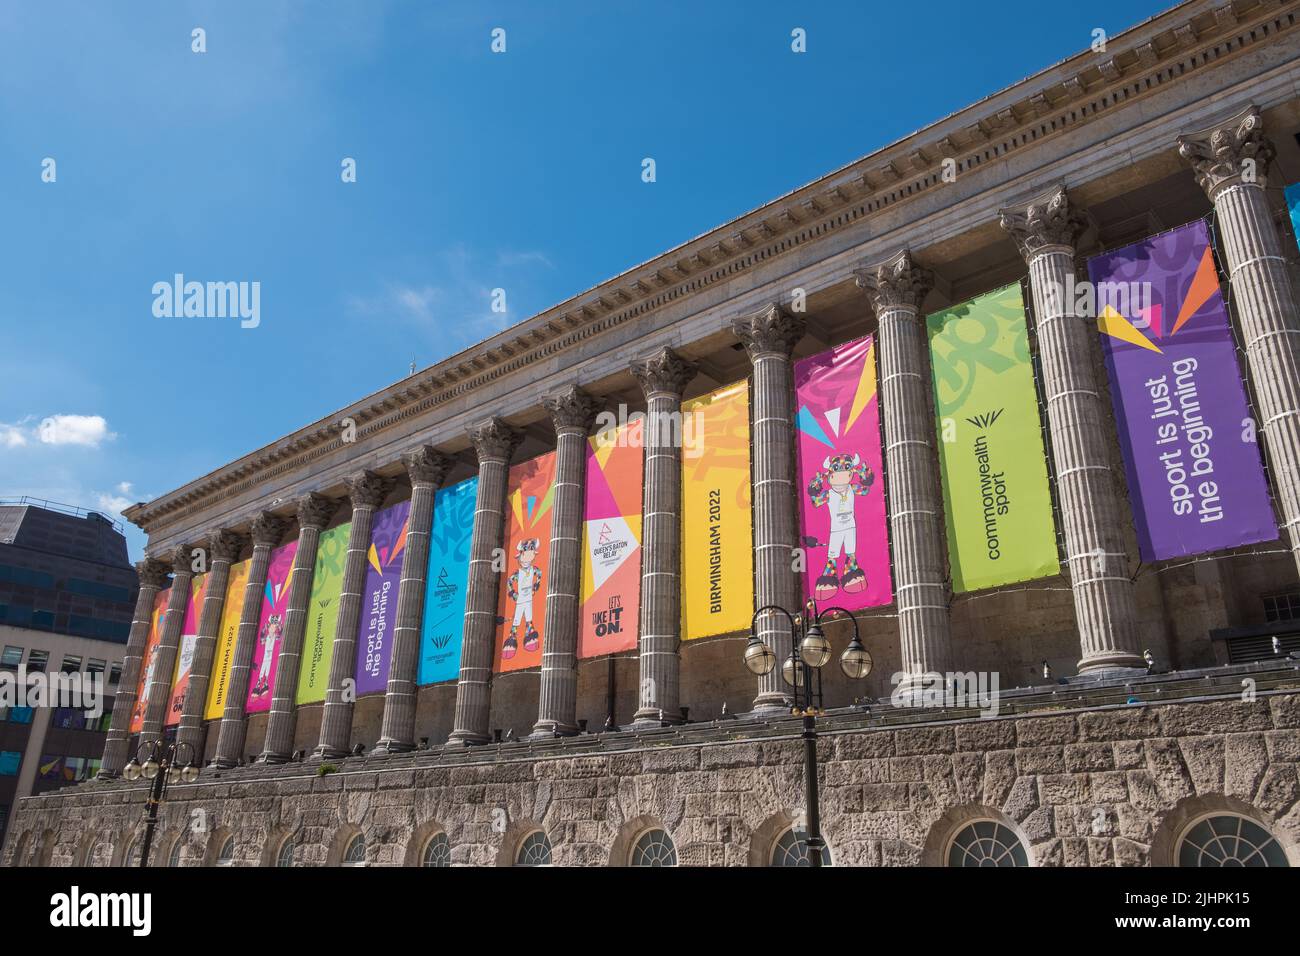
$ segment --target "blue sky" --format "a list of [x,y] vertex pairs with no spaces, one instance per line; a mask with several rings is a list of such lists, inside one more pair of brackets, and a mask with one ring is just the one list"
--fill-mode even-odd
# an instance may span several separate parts
[[[32,495],[109,511],[162,494],[355,400],[500,330],[1089,46],[1095,27],[1114,35],[1170,3],[1106,0],[1070,7],[1031,2],[899,4],[808,2],[432,2],[83,2],[4,0],[0,19],[0,495]],[[243,329],[235,318],[156,318],[152,286],[180,272],[191,280],[260,282],[260,325]],[[343,158],[356,159],[357,182],[340,181]],[[490,51],[492,29],[506,30],[506,53]],[[807,53],[790,51],[794,28],[806,30]],[[656,161],[657,182],[640,180],[645,156]],[[494,288],[506,290],[506,314],[490,309]],[[191,52],[195,27],[205,29],[207,53]],[[45,158],[55,159],[55,182],[41,181]],[[130,530],[132,556],[142,553],[144,536]]]

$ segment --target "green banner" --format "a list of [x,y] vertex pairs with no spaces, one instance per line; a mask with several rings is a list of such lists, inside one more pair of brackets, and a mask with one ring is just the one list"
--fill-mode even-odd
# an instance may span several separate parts
[[308,611],[296,699],[298,705],[324,701],[331,666],[334,636],[350,529],[350,522],[321,533],[313,574],[313,584]]
[[1029,349],[1023,299],[1018,283],[928,316],[928,326],[951,572],[954,592],[967,592],[1058,574],[1059,565],[1040,418]]

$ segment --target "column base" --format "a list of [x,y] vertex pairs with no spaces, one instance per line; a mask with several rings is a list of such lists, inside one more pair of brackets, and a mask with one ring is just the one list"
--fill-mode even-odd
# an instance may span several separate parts
[[319,760],[326,760],[343,759],[350,756],[349,752],[328,746],[319,746],[305,759],[314,761]]
[[209,769],[220,770],[227,770],[236,768],[239,765],[237,761],[230,761],[226,759],[219,758],[215,758],[207,765]]
[[1139,665],[1090,665],[1086,668],[1080,663],[1078,675],[1067,679],[1070,683],[1107,680],[1128,679],[1146,676],[1152,672],[1143,662]]
[[276,765],[288,763],[290,759],[290,755],[266,751],[260,754],[254,762],[255,764]]
[[121,777],[121,773],[117,771],[109,771],[101,769],[96,775],[96,780],[101,781],[107,781],[119,779]]
[[453,750],[490,743],[491,738],[487,736],[468,732],[453,732],[442,749]]
[[753,703],[751,710],[748,716],[762,719],[769,718],[790,716],[793,702],[785,696],[761,695]]
[[673,717],[665,713],[661,719],[659,708],[651,710],[639,711],[634,715],[632,723],[628,729],[633,731],[660,728],[666,726],[678,726],[684,722],[680,715]]
[[579,731],[576,725],[567,725],[554,721],[545,721],[537,723],[527,739],[536,740],[544,740],[559,737],[569,737],[578,735]]
[[1116,652],[1083,659],[1078,662],[1076,670],[1079,677],[1095,678],[1127,678],[1145,675],[1150,671],[1144,658],[1135,654],[1124,652]]
[[390,739],[381,739],[371,751],[371,755],[376,755],[380,756],[406,753],[414,751],[415,747],[414,743],[408,743]]

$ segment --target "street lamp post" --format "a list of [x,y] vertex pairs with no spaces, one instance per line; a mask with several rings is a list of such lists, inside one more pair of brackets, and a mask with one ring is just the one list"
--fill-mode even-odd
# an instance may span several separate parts
[[761,614],[770,611],[783,613],[791,625],[792,644],[790,657],[782,664],[782,677],[793,689],[792,715],[802,716],[804,749],[808,860],[811,867],[821,867],[824,844],[821,834],[816,743],[817,739],[816,716],[823,711],[821,669],[831,658],[832,648],[821,627],[822,619],[828,615],[843,615],[853,623],[854,635],[840,658],[841,669],[850,679],[859,680],[868,676],[872,667],[872,658],[861,642],[856,620],[849,611],[838,607],[829,607],[819,613],[814,602],[810,601],[802,613],[797,615],[778,605],[767,605],[757,609],[752,619],[750,637],[744,652],[745,665],[754,675],[762,676],[770,673],[776,665],[776,654],[757,635],[757,620]]
[[[142,868],[147,866],[154,833],[158,820],[158,809],[166,794],[169,784],[178,778],[186,783],[193,783],[201,772],[194,762],[194,748],[187,742],[167,742],[159,738],[151,743],[142,745],[137,754],[123,769],[123,777],[133,782],[143,777],[152,782],[145,807],[146,830],[141,851],[140,864]],[[139,758],[147,752],[147,756],[142,763]]]

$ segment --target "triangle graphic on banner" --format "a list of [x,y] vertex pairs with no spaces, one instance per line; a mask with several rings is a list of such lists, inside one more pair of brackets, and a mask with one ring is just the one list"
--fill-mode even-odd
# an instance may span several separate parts
[[616,556],[611,559],[598,558],[589,553],[588,564],[592,573],[593,592],[598,590],[633,554],[637,553],[637,540],[626,520],[619,516],[587,522],[588,541],[597,541],[602,548],[615,544],[624,544],[625,546],[617,549]]
[[1211,249],[1207,244],[1190,286],[1186,293],[1178,315],[1170,334],[1176,333],[1219,289],[1218,278]]
[[868,348],[864,356],[858,383],[851,407],[846,430],[852,429],[858,418],[876,395],[877,389],[873,359],[873,348]]
[[831,429],[832,433],[838,437],[840,434],[840,417],[841,409],[837,408],[829,409],[825,412],[825,417]]
[[834,446],[807,406],[800,406],[797,415],[797,422],[799,429],[812,438],[828,446]]
[[1153,343],[1127,319],[1108,304],[1098,318],[1097,324],[1099,331],[1104,334],[1120,340],[1159,353],[1163,351]]

